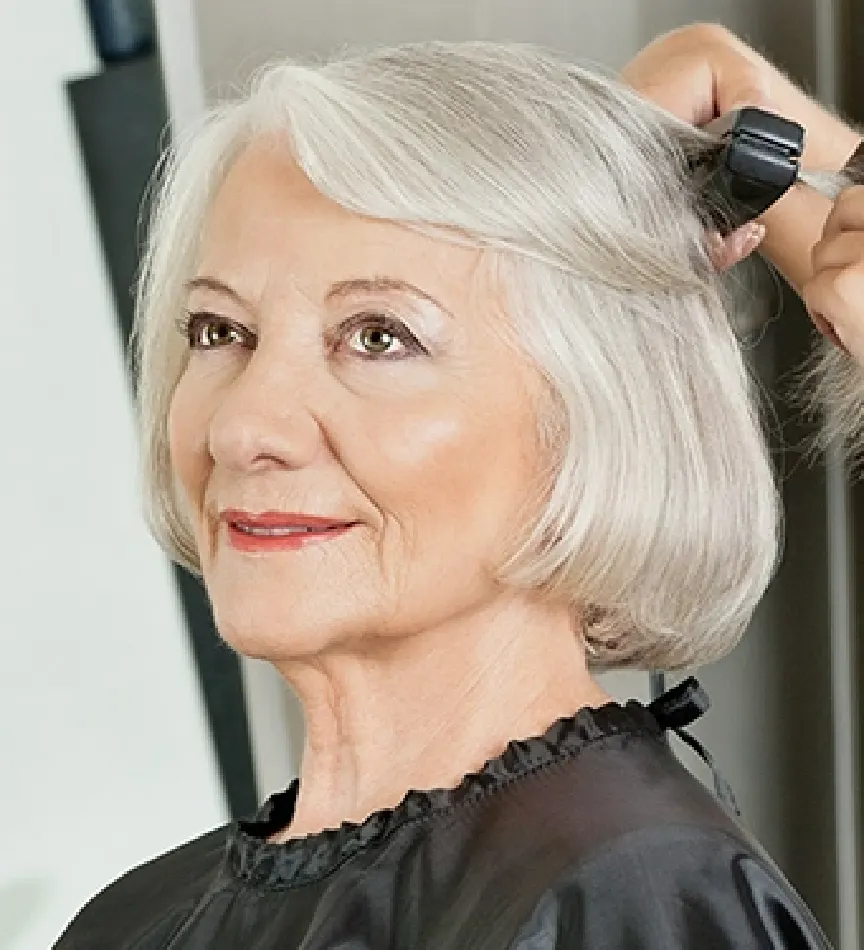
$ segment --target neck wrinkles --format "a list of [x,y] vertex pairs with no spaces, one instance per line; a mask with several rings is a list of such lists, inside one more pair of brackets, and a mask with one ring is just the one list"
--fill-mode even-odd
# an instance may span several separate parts
[[584,657],[567,611],[514,598],[504,603],[420,634],[365,642],[362,654],[342,649],[308,660],[279,663],[280,670],[300,697],[306,721],[306,739],[299,788],[290,826],[277,831],[276,840],[303,837],[349,822],[359,823],[374,812],[395,807],[411,789],[454,788],[461,778],[502,753],[509,740],[541,735],[553,721],[584,707],[598,707],[611,699],[587,673]]

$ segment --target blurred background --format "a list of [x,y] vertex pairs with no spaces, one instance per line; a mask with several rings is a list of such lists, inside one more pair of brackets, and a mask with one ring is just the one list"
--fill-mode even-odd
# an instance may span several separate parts
[[[144,189],[161,145],[197,119],[206,104],[242,84],[257,65],[276,54],[326,53],[335,47],[425,39],[481,38],[538,42],[580,58],[618,68],[659,32],[696,20],[720,21],[757,46],[822,100],[864,120],[864,66],[854,52],[864,47],[864,6],[855,0],[318,0],[313,4],[274,0],[47,0],[0,4],[0,115],[0,281],[4,294],[0,389],[4,411],[2,464],[3,542],[0,546],[0,806],[6,822],[0,842],[0,945],[6,950],[43,950],[89,897],[128,868],[250,809],[296,775],[303,723],[294,699],[265,665],[239,660],[218,643],[200,586],[169,563],[146,533],[139,511],[131,390],[123,353],[129,329]],[[859,619],[854,590],[864,590],[864,505],[837,465],[806,467],[795,449],[806,429],[780,408],[786,449],[778,454],[788,521],[785,561],[744,642],[729,659],[702,673],[714,707],[697,728],[738,794],[744,819],[805,897],[840,950],[861,950],[860,840],[861,660],[855,649]],[[750,354],[768,393],[777,393],[811,341],[809,321],[788,299]],[[649,696],[648,675],[615,674],[608,686],[620,698]]]

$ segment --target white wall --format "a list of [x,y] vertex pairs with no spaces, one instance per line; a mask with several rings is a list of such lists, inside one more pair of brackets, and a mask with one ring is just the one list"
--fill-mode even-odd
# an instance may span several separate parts
[[0,122],[3,138],[0,150],[0,403],[3,407],[0,449],[0,737],[2,840],[0,844],[0,946],[5,950],[46,950],[84,900],[128,868],[226,819],[223,801],[177,603],[165,560],[146,534],[139,515],[131,411],[113,312],[63,86],[64,79],[92,72],[97,66],[79,3],[64,0],[0,3]]

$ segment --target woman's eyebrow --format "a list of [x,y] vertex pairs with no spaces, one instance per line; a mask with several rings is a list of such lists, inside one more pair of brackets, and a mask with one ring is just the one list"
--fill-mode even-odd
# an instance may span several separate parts
[[326,296],[327,301],[336,299],[360,292],[374,293],[391,292],[400,292],[430,303],[453,319],[455,318],[452,312],[437,299],[414,285],[396,278],[382,277],[356,278],[340,281],[332,285]]
[[232,287],[216,278],[207,276],[198,276],[187,281],[184,286],[187,294],[197,289],[208,290],[216,292],[228,297],[236,303],[248,311],[253,310],[252,304]]
[[[345,297],[362,292],[370,293],[399,292],[430,303],[454,320],[454,314],[436,298],[412,284],[396,278],[382,277],[354,278],[340,281],[332,285],[325,296],[328,301]],[[246,310],[253,309],[250,302],[229,285],[216,278],[202,275],[188,280],[184,286],[188,294],[197,289],[208,290],[227,296]]]

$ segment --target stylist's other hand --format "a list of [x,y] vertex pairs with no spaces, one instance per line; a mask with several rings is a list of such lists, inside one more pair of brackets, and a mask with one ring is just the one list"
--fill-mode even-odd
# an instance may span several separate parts
[[802,297],[817,328],[836,343],[842,345],[858,363],[864,365],[864,186],[856,186],[843,191],[836,200],[824,228],[823,237],[813,248],[813,277],[803,286]]
[[[803,162],[810,169],[839,170],[858,145],[858,136],[840,120],[811,99],[772,64],[723,26],[712,24],[693,24],[660,36],[643,49],[622,71],[622,78],[640,94],[690,124],[701,126],[733,110],[750,105],[770,110],[800,123],[808,131]],[[725,269],[752,252],[765,232],[749,233],[741,229],[712,247],[712,258],[719,269]]]

